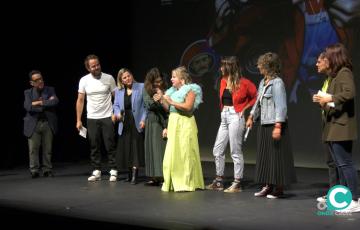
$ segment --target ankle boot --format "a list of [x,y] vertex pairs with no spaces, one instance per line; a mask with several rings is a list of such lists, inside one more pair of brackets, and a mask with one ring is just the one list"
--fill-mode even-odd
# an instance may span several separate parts
[[131,182],[129,182],[133,185],[137,184],[138,170],[138,169],[133,167],[132,170],[132,175]]
[[130,182],[132,178],[132,168],[129,168],[128,174],[127,175],[127,179],[126,177],[125,182]]

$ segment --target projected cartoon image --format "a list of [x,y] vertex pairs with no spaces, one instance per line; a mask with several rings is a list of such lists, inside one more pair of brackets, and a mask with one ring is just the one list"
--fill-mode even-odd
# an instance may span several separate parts
[[322,78],[316,73],[315,66],[316,58],[325,47],[336,42],[341,42],[351,49],[352,44],[351,24],[360,14],[360,0],[336,0],[330,1],[316,0],[263,1],[257,0],[214,0],[216,16],[208,38],[209,44],[219,55],[237,55],[241,61],[248,75],[259,75],[254,61],[261,54],[268,51],[273,51],[280,54],[283,65],[284,81],[289,92],[289,102],[298,103],[298,90],[305,90],[311,95],[321,86]]

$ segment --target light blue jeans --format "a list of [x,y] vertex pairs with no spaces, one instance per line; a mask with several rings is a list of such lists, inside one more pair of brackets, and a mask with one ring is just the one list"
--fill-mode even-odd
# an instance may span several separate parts
[[225,158],[225,150],[228,143],[230,140],[230,152],[234,165],[234,178],[239,179],[243,178],[243,174],[244,164],[242,148],[243,136],[245,128],[245,121],[244,116],[240,113],[235,112],[234,107],[224,107],[221,113],[221,120],[213,150],[213,154],[215,158],[216,172],[217,176],[224,176]]

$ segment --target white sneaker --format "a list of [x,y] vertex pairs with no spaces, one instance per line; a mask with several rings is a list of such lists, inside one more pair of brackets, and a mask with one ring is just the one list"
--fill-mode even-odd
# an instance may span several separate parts
[[320,197],[319,197],[315,200],[318,202],[322,203],[326,203],[327,199],[327,197],[326,196],[322,196]]
[[261,191],[257,192],[254,193],[254,196],[257,197],[264,197],[268,195],[268,194],[272,192],[272,188],[268,186],[263,186],[265,187],[262,187]]
[[359,201],[356,201],[352,200],[350,204],[347,208],[341,210],[337,210],[336,212],[343,213],[351,213],[360,212],[360,205]]
[[235,193],[240,192],[242,191],[240,183],[240,181],[234,181],[231,186],[224,190],[225,193]]
[[117,170],[112,169],[111,171],[110,169],[110,176],[109,181],[112,182],[116,182],[117,181],[117,177],[118,173]]
[[88,178],[88,181],[94,182],[95,181],[100,181],[101,179],[101,171],[99,170],[95,170],[91,173],[93,174]]

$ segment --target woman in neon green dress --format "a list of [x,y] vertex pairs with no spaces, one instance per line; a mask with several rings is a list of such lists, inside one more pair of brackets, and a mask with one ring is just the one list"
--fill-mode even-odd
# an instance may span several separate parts
[[164,182],[162,187],[162,191],[194,191],[197,189],[204,189],[204,183],[200,159],[198,139],[197,135],[198,131],[195,119],[192,112],[197,108],[202,101],[202,92],[200,87],[196,84],[191,84],[191,79],[188,72],[185,67],[178,67],[172,71],[172,87],[167,90],[161,101],[165,109],[169,109],[170,113],[167,130],[163,134],[168,137],[163,163],[163,170]]

